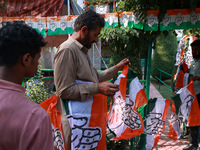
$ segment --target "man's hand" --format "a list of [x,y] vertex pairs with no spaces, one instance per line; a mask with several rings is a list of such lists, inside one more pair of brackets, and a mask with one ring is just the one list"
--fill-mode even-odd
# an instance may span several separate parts
[[124,66],[124,65],[128,64],[130,66],[131,65],[129,59],[126,58],[122,60],[115,66],[119,69],[117,70],[122,70]]
[[99,83],[98,87],[99,91],[99,93],[100,93],[107,96],[114,96],[117,91],[119,91],[119,86],[110,82],[107,81]]

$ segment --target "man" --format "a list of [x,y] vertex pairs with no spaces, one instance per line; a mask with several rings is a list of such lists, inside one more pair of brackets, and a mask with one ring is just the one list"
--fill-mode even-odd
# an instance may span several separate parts
[[0,132],[1,136],[0,141],[0,149],[3,150],[54,150],[53,140],[51,128],[51,123],[48,115],[45,110],[35,103],[28,99],[25,95],[25,88],[21,86],[22,82],[25,77],[33,77],[37,71],[38,61],[40,55],[41,47],[46,45],[42,36],[35,30],[27,25],[21,21],[16,21],[12,23],[9,22],[4,26],[0,29]]
[[[191,65],[189,74],[193,75],[193,84],[197,99],[199,106],[200,109],[200,40],[197,40],[192,43],[191,44],[192,49],[192,53],[194,60]],[[199,126],[195,126],[191,127],[187,127],[188,132],[189,134],[188,138],[190,143],[188,147],[184,148],[184,150],[195,150],[199,149],[198,143],[199,131]],[[198,115],[197,113],[196,115]]]
[[[74,32],[72,36],[68,40],[61,44],[55,56],[54,62],[55,64],[54,69],[55,67],[54,77],[57,94],[63,101],[74,100],[83,102],[92,96],[99,93],[108,96],[112,96],[119,90],[117,85],[111,83],[107,81],[113,77],[118,71],[122,69],[125,64],[130,64],[129,59],[124,59],[116,65],[112,67],[101,73],[97,73],[96,69],[92,65],[91,61],[90,61],[87,53],[89,48],[91,48],[92,44],[98,41],[98,37],[102,28],[104,27],[105,23],[104,19],[98,14],[92,10],[88,10],[77,17],[74,26]],[[60,110],[62,117],[61,117],[64,136],[65,146],[67,145],[70,150],[71,128],[70,130],[65,110],[62,102],[60,101],[58,105],[58,109]],[[76,84],[76,80],[88,82],[92,82],[94,84]]]

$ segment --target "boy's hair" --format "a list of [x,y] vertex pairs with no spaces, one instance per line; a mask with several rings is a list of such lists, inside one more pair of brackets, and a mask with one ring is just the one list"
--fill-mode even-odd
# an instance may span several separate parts
[[196,40],[189,45],[194,46],[200,47],[200,40]]
[[103,17],[99,14],[92,10],[89,10],[82,13],[82,14],[78,16],[74,24],[74,31],[76,31],[76,32],[80,30],[83,26],[87,26],[89,31],[97,27],[98,26],[102,27],[102,29],[105,25],[105,21]]
[[33,58],[34,58],[37,53],[39,52],[41,47],[46,45],[46,43],[44,40],[44,39],[41,34],[40,34],[34,29],[26,24],[25,22],[21,21],[16,21],[12,22],[6,22],[2,28],[0,28],[0,66],[4,65],[7,66],[14,66],[18,61],[20,57],[27,53],[30,53]]

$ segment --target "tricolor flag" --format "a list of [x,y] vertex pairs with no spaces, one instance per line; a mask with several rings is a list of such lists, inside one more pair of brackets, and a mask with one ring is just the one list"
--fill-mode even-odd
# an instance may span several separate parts
[[[177,69],[177,71],[174,77],[174,82],[175,86],[174,91],[174,95],[182,88],[188,85],[190,82],[192,75],[187,72],[189,72],[189,68],[185,61],[181,61]],[[175,102],[172,102],[171,111],[171,117],[169,130],[168,137],[172,139],[179,139],[181,135],[180,129],[181,121],[176,113],[176,109],[174,103]]]
[[183,59],[184,59],[187,65],[190,66],[193,60],[191,47],[190,44],[198,38],[194,36],[189,36],[185,35],[180,41],[178,47],[176,57],[176,61],[175,66],[178,66]]
[[181,122],[176,113],[176,111],[175,106],[173,101],[172,100],[171,111],[171,117],[169,130],[168,137],[172,139],[176,139],[175,140],[180,138],[181,134],[180,126]]
[[61,124],[61,115],[57,108],[56,107],[57,101],[57,97],[58,96],[54,95],[52,97],[46,100],[41,103],[40,104],[41,107],[46,110],[46,111],[50,118],[52,125],[53,139],[54,143],[54,147],[58,150],[64,150],[64,143],[62,131]]
[[[88,99],[84,101],[77,101],[71,100],[67,101],[63,101],[70,125],[70,126],[72,130],[71,145],[71,149],[74,150],[89,150],[87,149],[105,150],[106,148],[106,133],[107,105],[107,96],[105,96],[101,94],[97,94],[92,96]],[[93,84],[93,82],[86,82],[84,81],[76,80],[76,84]]]
[[175,85],[174,89],[174,93],[175,93],[180,89],[185,86],[187,86],[190,81],[192,75],[191,75],[187,72],[189,72],[188,65],[184,62],[186,61],[182,61],[179,65],[177,69],[177,71],[175,75],[174,76],[173,83],[174,81],[174,87]]
[[142,134],[140,139],[139,150],[151,150],[157,145],[159,138],[163,132],[165,127],[166,121],[167,112],[169,108],[170,102],[172,100],[168,99],[163,99],[153,98],[155,99],[150,99],[147,104],[144,108],[144,119],[143,119],[145,127],[144,134]]
[[67,34],[73,34],[74,32],[73,28],[75,20],[76,20],[77,16],[63,16],[59,17],[47,17],[47,27],[48,35],[52,35]]
[[144,129],[144,126],[143,121],[141,115],[137,112],[137,108],[143,105],[148,102],[145,91],[144,90],[137,77],[135,75],[135,78],[131,81],[129,91],[129,97],[125,97],[125,93],[127,92],[123,89],[126,89],[126,77],[128,72],[128,68],[127,65],[121,74],[120,74],[115,82],[115,84],[121,83],[120,84],[120,91],[117,92],[114,97],[114,102],[111,109],[108,119],[107,130],[107,139],[110,140],[114,140],[129,139],[139,135],[143,133]]
[[200,110],[196,96],[193,85],[193,81],[191,81],[188,85],[180,89],[172,99],[174,102],[176,108],[176,112],[178,115],[178,117],[182,118],[182,121],[186,123],[189,127],[194,126],[199,126],[200,124],[200,118],[198,114],[200,113]]

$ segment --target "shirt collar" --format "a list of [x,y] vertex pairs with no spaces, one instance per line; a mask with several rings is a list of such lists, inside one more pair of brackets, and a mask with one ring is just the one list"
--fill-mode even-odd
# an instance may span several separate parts
[[5,89],[9,90],[14,91],[25,93],[26,89],[22,86],[18,84],[4,80],[0,79],[0,89]]
[[70,40],[76,44],[86,55],[88,51],[89,50],[85,47],[79,42],[71,36],[70,35],[69,40]]

